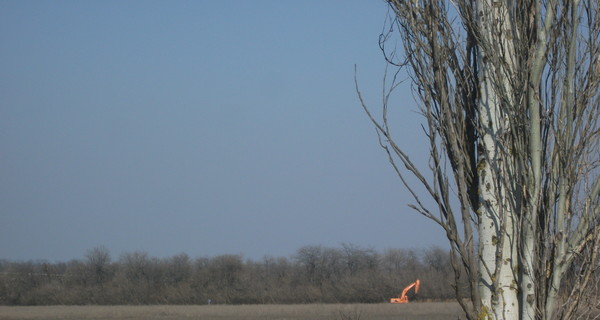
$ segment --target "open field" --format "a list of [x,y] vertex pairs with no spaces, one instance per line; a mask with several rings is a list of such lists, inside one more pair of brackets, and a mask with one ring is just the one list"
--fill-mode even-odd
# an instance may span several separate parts
[[388,319],[427,320],[446,320],[465,319],[458,303],[450,302],[429,302],[427,303],[413,303],[400,305],[384,304],[317,304],[295,305],[237,305],[167,306],[28,306],[22,307],[0,306],[0,319],[92,319],[96,320],[105,319],[126,319],[130,320],[155,319],[167,320],[184,319],[201,319],[230,320],[236,319],[265,320],[316,320],[320,319],[341,320],[384,320]]

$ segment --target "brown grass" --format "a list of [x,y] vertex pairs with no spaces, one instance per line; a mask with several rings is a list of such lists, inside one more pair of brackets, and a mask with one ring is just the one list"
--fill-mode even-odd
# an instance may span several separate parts
[[394,319],[429,320],[464,319],[464,315],[458,304],[453,302],[429,302],[425,303],[413,303],[401,305],[385,304],[318,304],[296,305],[241,305],[161,306],[32,306],[22,307],[0,306],[0,319],[92,319],[96,320],[121,319],[135,320],[150,319],[168,320],[183,319],[231,320],[235,319],[264,320],[314,320],[318,319],[333,320],[379,320]]

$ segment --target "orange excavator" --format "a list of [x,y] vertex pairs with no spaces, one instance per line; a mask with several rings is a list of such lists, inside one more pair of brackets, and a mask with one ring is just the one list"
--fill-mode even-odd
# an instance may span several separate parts
[[406,295],[408,291],[414,287],[415,294],[417,294],[419,290],[420,286],[420,280],[417,279],[417,280],[406,287],[404,289],[402,292],[401,296],[398,298],[392,298],[390,299],[390,303],[400,303],[398,304],[404,303],[408,303],[409,301],[407,295]]

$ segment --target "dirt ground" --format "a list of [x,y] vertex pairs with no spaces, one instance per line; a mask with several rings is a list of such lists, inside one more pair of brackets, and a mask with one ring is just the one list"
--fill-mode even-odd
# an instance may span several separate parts
[[389,319],[404,320],[446,320],[465,319],[464,315],[458,304],[453,302],[424,302],[426,303],[392,304],[317,304],[295,305],[241,305],[163,306],[32,306],[22,307],[0,306],[0,319],[71,319],[118,320],[122,319],[133,320],[151,319],[168,320],[184,319],[229,320],[237,319],[262,320],[315,320],[319,319],[332,320],[385,320]]

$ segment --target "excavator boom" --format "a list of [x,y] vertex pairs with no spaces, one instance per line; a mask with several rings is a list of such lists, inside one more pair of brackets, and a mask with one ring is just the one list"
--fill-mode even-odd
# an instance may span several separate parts
[[406,287],[404,289],[402,292],[401,296],[398,298],[392,298],[390,299],[390,303],[408,303],[409,301],[407,295],[406,295],[410,289],[414,288],[415,294],[417,294],[419,290],[420,286],[420,281],[418,278],[417,280]]

